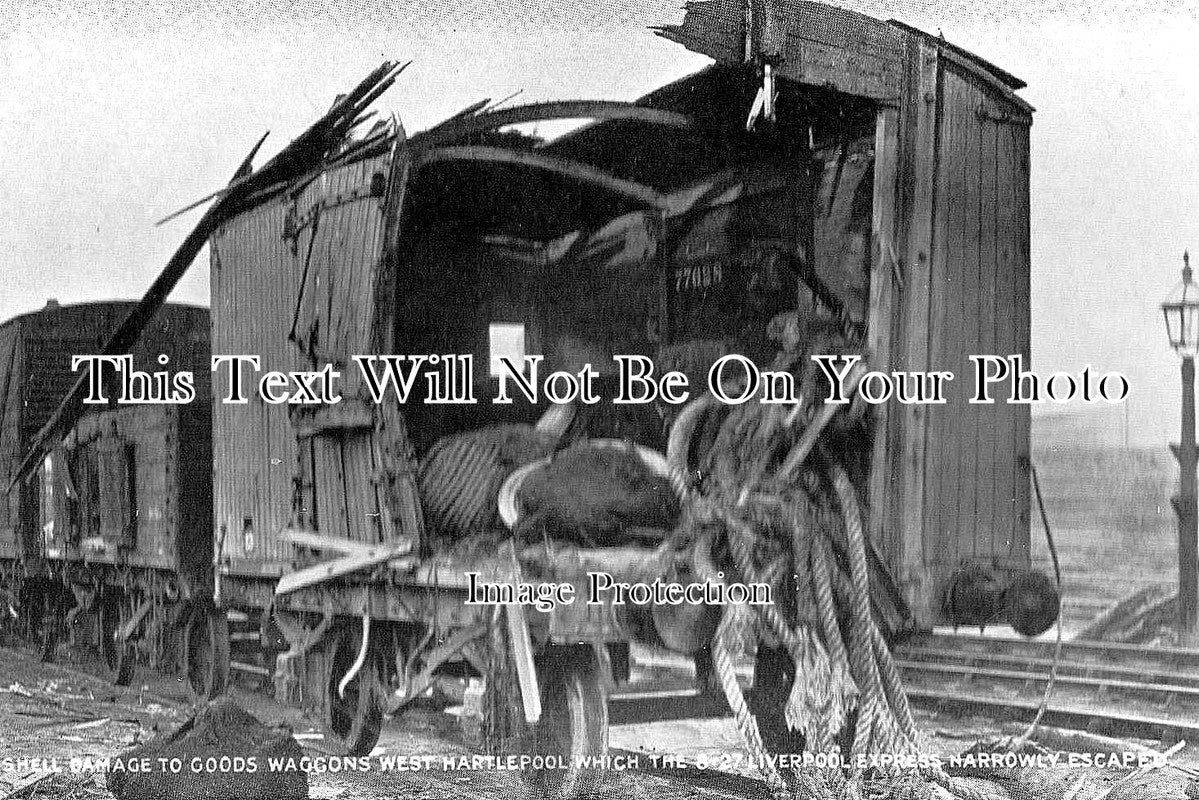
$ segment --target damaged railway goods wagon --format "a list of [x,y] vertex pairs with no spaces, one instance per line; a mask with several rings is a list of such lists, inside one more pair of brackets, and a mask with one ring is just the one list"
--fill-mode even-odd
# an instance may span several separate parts
[[[1057,595],[1029,570],[1029,421],[1027,405],[970,406],[963,391],[942,405],[828,405],[814,354],[856,354],[877,371],[967,371],[971,353],[1029,354],[1028,148],[1032,109],[1015,94],[1022,82],[981,59],[920,31],[813,2],[690,4],[683,22],[658,33],[714,60],[711,66],[633,102],[563,101],[511,107],[477,104],[418,134],[365,113],[399,73],[388,63],[343,97],[307,132],[256,171],[244,164],[146,298],[152,306],[207,240],[210,247],[212,352],[258,355],[258,366],[228,362],[213,374],[213,542],[216,605],[259,626],[278,696],[305,706],[350,753],[370,752],[386,715],[398,714],[447,674],[469,683],[463,719],[497,749],[522,741],[544,754],[599,755],[607,749],[607,688],[629,677],[631,642],[689,654],[735,706],[742,701],[728,647],[744,620],[734,603],[652,603],[652,585],[701,586],[723,599],[766,590],[773,602],[747,611],[758,621],[752,710],[767,746],[784,753],[805,749],[789,730],[805,641],[829,658],[846,652],[838,617],[865,620],[848,645],[882,658],[884,637],[904,627],[1008,621],[1027,634],[1046,630],[1057,616]],[[266,370],[312,375],[337,370],[340,402],[315,402],[319,380],[288,388],[299,402],[227,401],[235,373],[251,388]],[[188,636],[189,670],[216,692],[229,668],[228,632],[218,613]],[[690,378],[691,397],[615,404],[622,361]],[[735,366],[714,378],[724,393],[744,392],[751,371],[769,368],[788,403],[722,403],[705,389],[712,365],[733,354]],[[586,772],[573,763],[530,775],[569,795],[586,785]],[[552,119],[586,122],[549,142],[530,135],[528,125]],[[567,396],[588,364],[599,403]],[[833,726],[857,724],[846,714],[821,719]]]
[[[629,442],[634,459],[682,498],[707,492],[741,468],[723,422],[738,410],[667,403],[564,405],[514,392],[501,357],[544,356],[531,371],[576,373],[588,363],[611,389],[617,354],[647,355],[659,371],[680,370],[701,387],[711,363],[730,352],[793,372],[803,389],[801,423],[755,445],[788,448],[760,469],[796,470],[812,447],[843,465],[868,513],[866,545],[879,624],[998,621],[1020,606],[1019,629],[1039,633],[1056,617],[1056,597],[1029,576],[1029,420],[1027,406],[977,407],[959,393],[943,405],[878,404],[830,419],[818,402],[810,354],[859,352],[878,370],[967,370],[970,353],[1029,354],[1028,150],[1032,108],[1015,94],[1022,82],[977,57],[914,29],[813,3],[777,3],[749,16],[740,3],[690,5],[684,22],[659,33],[715,60],[714,65],[632,103],[562,102],[501,109],[475,107],[416,135],[385,127],[337,142],[293,177],[258,189],[211,236],[213,347],[219,353],[258,353],[271,370],[316,370],[332,363],[349,383],[340,404],[315,407],[262,404],[214,406],[218,602],[260,617],[277,649],[276,690],[314,710],[354,752],[370,750],[385,712],[397,713],[444,670],[494,677],[499,661],[512,668],[522,723],[559,732],[538,741],[603,748],[605,678],[621,679],[631,638],[701,653],[716,621],[710,613],[563,603],[549,610],[467,603],[472,575],[508,584],[536,578],[577,584],[589,570],[640,580],[704,573],[704,564],[730,564],[729,546],[662,521],[612,538],[547,532],[552,510],[529,514],[531,485],[563,459]],[[375,403],[356,354],[434,354],[402,405],[393,393]],[[555,117],[592,122],[547,143],[511,126]],[[978,608],[955,607],[954,586],[981,574],[999,590]],[[789,670],[759,659],[763,682]],[[453,390],[475,404],[432,403]],[[514,402],[493,403],[505,385]]]
[[[178,632],[193,604],[211,608],[211,419],[208,393],[209,321],[207,309],[168,303],[148,321],[131,353],[131,365],[192,371],[198,378],[195,404],[117,406],[124,374],[108,367],[102,379],[109,402],[89,405],[70,431],[5,496],[3,580],[26,629],[40,644],[43,660],[53,660],[64,632],[73,644],[97,650],[116,684],[129,683],[137,660],[151,667],[170,667],[179,662]],[[89,369],[73,358],[101,353],[110,335],[139,305],[134,302],[88,303],[63,307],[53,302],[40,311],[15,318],[0,328],[6,481],[13,479],[30,442],[55,415],[56,404]]]

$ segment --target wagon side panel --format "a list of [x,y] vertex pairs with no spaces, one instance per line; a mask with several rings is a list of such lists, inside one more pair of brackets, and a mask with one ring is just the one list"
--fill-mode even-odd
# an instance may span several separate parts
[[[213,371],[212,404],[214,543],[223,564],[234,573],[278,572],[281,557],[277,534],[288,523],[297,453],[286,406],[265,404],[257,395],[255,384],[248,387],[246,404],[226,403],[228,366]],[[304,360],[289,338],[299,283],[295,251],[298,241],[289,219],[292,204],[282,197],[248,211],[223,226],[211,240],[212,352],[219,355],[257,355],[265,369],[289,371],[305,368]]]
[[263,370],[312,371],[330,365],[342,375],[337,385],[344,402],[303,410],[265,403],[251,386],[246,405],[221,402],[227,387],[222,370],[215,379],[213,406],[215,538],[228,571],[250,575],[279,575],[291,555],[279,537],[292,521],[334,537],[377,543],[383,538],[378,476],[380,469],[370,437],[370,427],[356,429],[343,418],[354,404],[356,369],[350,356],[370,353],[372,283],[382,248],[386,155],[334,166],[294,191],[236,217],[212,239],[213,353],[259,355]]
[[384,510],[378,477],[381,469],[372,440],[372,427],[350,426],[346,420],[355,401],[357,370],[350,357],[371,352],[375,273],[382,255],[388,157],[380,155],[331,168],[299,194],[295,211],[312,228],[302,265],[300,291],[293,311],[295,343],[315,370],[331,363],[342,372],[344,403],[325,412],[325,420],[316,422],[299,444],[310,475],[305,496],[308,505],[315,508],[314,527],[324,535],[374,544],[384,539]]
[[940,586],[957,567],[965,563],[1028,569],[1028,407],[1007,404],[1006,387],[992,387],[992,404],[971,404],[976,370],[971,355],[1028,355],[1028,256],[1021,231],[1027,230],[1028,208],[1027,180],[1028,112],[972,71],[952,62],[943,65],[937,140],[936,203],[930,283],[932,293],[929,330],[930,363],[956,375],[944,405],[929,406],[926,443],[924,518],[926,563],[933,586]]

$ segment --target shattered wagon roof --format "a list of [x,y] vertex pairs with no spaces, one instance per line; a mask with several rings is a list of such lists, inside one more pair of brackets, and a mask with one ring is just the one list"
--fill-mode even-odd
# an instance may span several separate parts
[[773,60],[781,77],[879,100],[894,100],[902,95],[907,43],[915,39],[935,43],[953,60],[1012,99],[1014,91],[1027,86],[1022,80],[973,53],[897,20],[885,21],[832,5],[800,0],[702,0],[686,4],[683,23],[656,27],[657,34],[722,63],[745,61],[757,56]]

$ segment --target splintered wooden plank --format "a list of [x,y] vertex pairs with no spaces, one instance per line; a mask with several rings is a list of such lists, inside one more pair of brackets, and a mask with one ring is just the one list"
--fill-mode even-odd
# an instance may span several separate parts
[[345,491],[347,496],[350,536],[358,541],[373,543],[380,541],[379,505],[376,498],[370,438],[369,434],[358,433],[342,437],[343,464],[346,472]]
[[651,187],[637,182],[615,176],[578,161],[495,147],[479,146],[452,146],[432,149],[421,154],[422,163],[450,160],[478,161],[501,164],[509,164],[543,170],[597,186],[654,208],[665,208],[667,203],[666,197]]
[[[332,207],[324,213],[329,217],[325,232],[330,233],[326,280],[330,293],[320,351],[323,360],[341,364],[348,363],[348,356],[366,345],[358,333],[358,327],[366,316],[357,312],[369,298],[366,277],[370,270],[370,265],[379,255],[369,223],[370,216],[379,216],[378,199],[366,194],[355,200]],[[330,192],[339,196],[370,191],[369,175],[363,180],[362,173],[366,164],[360,163],[338,168]]]
[[[904,368],[911,370],[927,369],[929,360],[929,338],[930,271],[935,185],[937,106],[935,101],[940,67],[936,50],[921,44],[917,48],[915,69],[918,89],[912,99],[912,132],[909,170],[912,180],[908,240],[905,247]],[[912,605],[920,610],[932,605],[932,588],[925,565],[925,478],[928,461],[927,444],[927,405],[904,406],[903,436],[901,445],[902,497],[900,517],[903,557],[900,580],[911,587],[921,597]]]
[[465,141],[471,136],[516,124],[558,119],[621,120],[633,120],[645,123],[680,128],[691,127],[691,119],[675,112],[616,101],[591,101],[567,100],[522,105],[467,115],[461,114],[413,136],[412,145],[424,146]]
[[327,536],[311,531],[291,528],[283,530],[280,536],[281,541],[319,550],[329,550],[351,554],[365,554],[377,550],[374,546],[355,541]]
[[338,166],[327,171],[303,193],[297,206],[298,217],[315,230],[309,249],[303,254],[299,297],[293,313],[296,342],[305,353],[318,362],[348,364],[349,356],[366,350],[370,318],[361,311],[370,302],[371,276],[381,253],[381,221],[383,213],[374,190],[374,174],[385,174],[387,157],[376,157]]
[[[850,11],[820,3],[791,1],[783,3],[754,3],[754,29],[749,37],[757,53],[776,57],[781,77],[811,85],[828,86],[850,94],[878,99],[893,99],[900,96],[903,82],[905,33],[887,23]],[[745,3],[734,0],[714,0],[710,2],[689,3],[682,25],[660,26],[658,34],[723,63],[741,62],[746,58]]]
[[345,557],[324,562],[286,574],[278,581],[275,594],[285,594],[310,586],[374,567],[394,560],[409,553],[412,545],[407,542],[399,542],[388,545],[382,545],[362,551],[353,552]]
[[[509,603],[504,606],[505,620],[521,694],[523,710],[526,722],[531,725],[537,723],[542,713],[541,699],[525,607],[517,603]],[[514,542],[509,539],[500,546],[498,567],[502,577],[513,585],[518,585],[522,580],[520,564],[516,557]]]
[[317,521],[319,530],[326,535],[349,539],[347,526],[348,510],[346,502],[345,482],[340,443],[335,439],[328,437],[315,437],[311,440],[313,455],[314,482],[320,514]]

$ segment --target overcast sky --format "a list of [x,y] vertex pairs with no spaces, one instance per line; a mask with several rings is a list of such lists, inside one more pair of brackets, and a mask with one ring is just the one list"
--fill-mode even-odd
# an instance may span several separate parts
[[[301,2],[50,2],[8,0],[0,11],[0,201],[0,319],[38,308],[51,296],[63,303],[140,296],[199,214],[156,229],[154,220],[225,183],[252,143],[269,128],[267,156],[308,125],[341,92],[384,59],[415,61],[380,104],[397,112],[410,131],[424,128],[483,96],[498,99],[521,89],[520,101],[570,97],[629,99],[705,66],[707,60],[650,34],[646,26],[682,21],[678,2],[573,3],[551,8],[522,3]],[[980,11],[974,2],[852,1],[841,5],[880,17],[896,17],[972,50],[1029,82],[1022,94],[1038,108],[1032,133],[1033,353],[1038,370],[1122,370],[1130,379],[1133,442],[1157,444],[1177,435],[1177,361],[1166,345],[1158,304],[1177,281],[1183,248],[1199,249],[1199,29],[1197,2],[1014,2]],[[207,305],[206,262],[200,261],[172,297]]]

